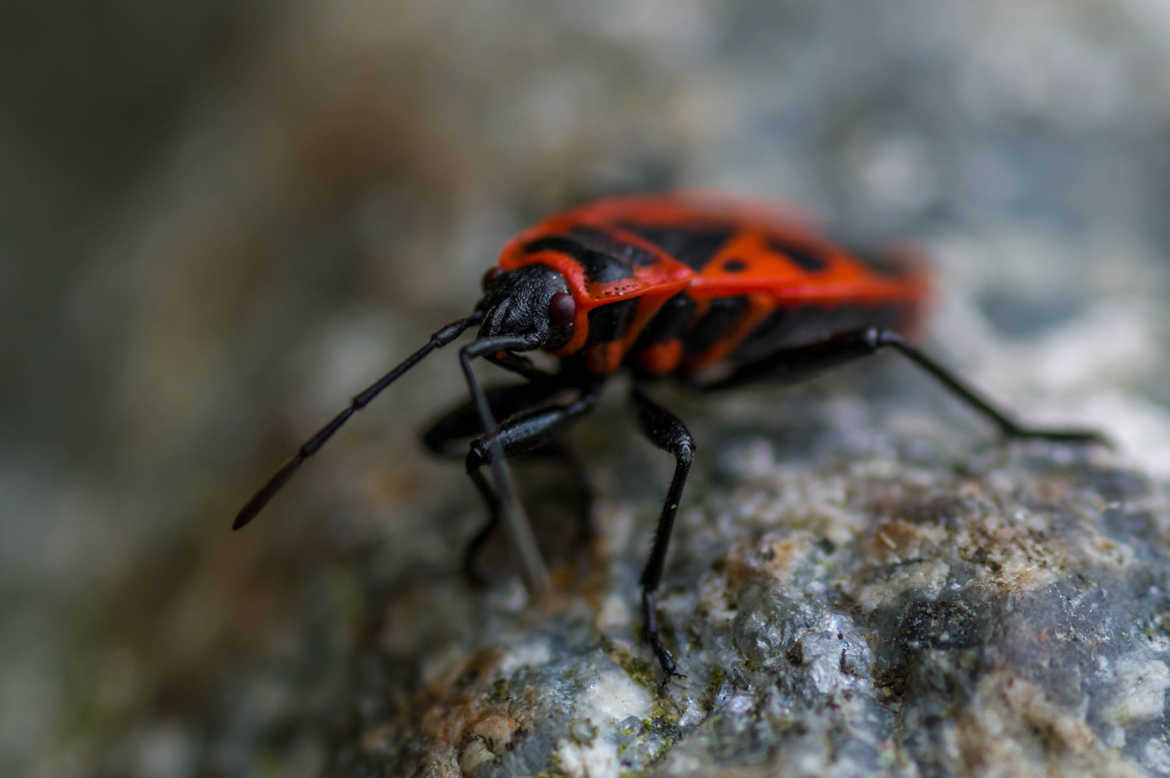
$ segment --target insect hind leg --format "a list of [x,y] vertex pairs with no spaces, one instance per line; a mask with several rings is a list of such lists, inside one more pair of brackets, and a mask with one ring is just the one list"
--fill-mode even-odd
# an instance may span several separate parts
[[1023,424],[965,381],[894,331],[875,327],[870,327],[840,333],[810,344],[780,349],[760,359],[739,366],[724,378],[698,387],[705,391],[716,391],[740,386],[764,379],[796,380],[827,368],[873,354],[883,349],[893,349],[930,375],[957,398],[996,425],[1005,437],[1040,439],[1058,442],[1113,445],[1101,432],[1085,428],[1039,427]]
[[1021,423],[946,368],[897,333],[880,329],[872,335],[877,348],[889,347],[906,357],[937,380],[954,395],[998,426],[1002,434],[1011,438],[1028,438],[1071,443],[1113,445],[1111,441],[1099,431],[1085,428],[1037,427]]

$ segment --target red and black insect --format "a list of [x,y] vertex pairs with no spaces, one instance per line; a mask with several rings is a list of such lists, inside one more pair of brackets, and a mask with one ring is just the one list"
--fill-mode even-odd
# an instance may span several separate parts
[[[1004,436],[1072,442],[1105,442],[1092,430],[1035,428],[1017,422],[907,340],[914,333],[930,288],[926,268],[907,251],[859,252],[833,243],[795,217],[715,196],[621,196],[600,200],[553,217],[513,238],[502,250],[498,265],[483,275],[483,297],[471,315],[440,328],[422,348],[351,400],[351,405],[316,433],[249,501],[234,520],[236,530],[251,520],[298,468],[357,411],[431,352],[478,324],[478,336],[459,351],[471,398],[426,428],[422,441],[433,451],[446,454],[468,438],[466,469],[486,504],[489,520],[468,545],[463,568],[473,576],[476,552],[503,517],[511,531],[531,590],[540,591],[545,584],[544,567],[514,493],[505,458],[523,453],[560,457],[582,472],[564,445],[561,433],[592,410],[608,377],[624,368],[634,375],[632,395],[642,433],[677,462],[640,583],[645,637],[666,674],[675,673],[675,661],[659,638],[655,602],[673,525],[694,452],[693,439],[682,421],[649,397],[654,380],[670,376],[702,391],[717,391],[764,379],[789,380],[887,348],[902,354],[999,427]],[[484,389],[472,370],[472,361],[481,357],[521,377],[521,383]],[[560,359],[556,372],[539,369],[522,352],[548,351]],[[588,528],[588,506],[580,520]],[[493,485],[482,471],[490,466]]]

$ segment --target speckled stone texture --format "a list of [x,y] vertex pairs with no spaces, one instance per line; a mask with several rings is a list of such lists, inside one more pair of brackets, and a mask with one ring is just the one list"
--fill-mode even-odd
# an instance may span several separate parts
[[[949,775],[1170,774],[1166,727],[1166,479],[1170,477],[1170,45],[1170,13],[1164,0],[493,0],[303,0],[275,3],[38,0],[0,9],[6,109],[0,119],[0,365],[0,776],[499,775]],[[662,592],[663,632],[688,677],[663,685],[638,633],[637,581],[672,467],[669,458],[638,437],[619,381],[570,437],[597,486],[597,539],[579,543],[564,471],[547,463],[517,463],[515,475],[555,575],[548,603],[528,605],[502,541],[485,550],[486,591],[459,578],[459,553],[484,516],[459,463],[431,461],[417,443],[417,427],[467,394],[452,353],[436,353],[346,427],[244,533],[227,529],[245,498],[355,392],[475,304],[479,278],[509,235],[554,211],[603,192],[712,188],[816,211],[850,240],[911,239],[931,258],[938,286],[925,342],[930,351],[1028,421],[1099,426],[1120,443],[1117,452],[995,442],[989,429],[898,358],[879,358],[802,384],[697,399],[665,387],[655,397],[689,424],[699,446]]]
[[[1170,602],[1165,551],[1170,518],[1167,488],[1119,465],[1112,454],[1034,443],[982,448],[967,462],[952,461],[925,447],[895,460],[871,449],[809,466],[805,450],[775,450],[764,438],[750,436],[721,442],[725,485],[695,488],[700,497],[683,510],[661,605],[667,641],[676,648],[683,679],[664,680],[638,635],[635,580],[652,521],[631,518],[625,505],[610,503],[602,513],[604,538],[581,559],[558,569],[558,594],[542,608],[525,608],[515,583],[481,594],[462,593],[451,583],[414,587],[387,605],[393,617],[383,641],[393,649],[369,658],[358,695],[373,713],[336,755],[342,774],[458,775],[486,776],[541,775],[1139,775],[1166,767],[1164,691],[1170,684],[1170,642],[1162,625]],[[421,643],[390,632],[403,623],[427,638]]]

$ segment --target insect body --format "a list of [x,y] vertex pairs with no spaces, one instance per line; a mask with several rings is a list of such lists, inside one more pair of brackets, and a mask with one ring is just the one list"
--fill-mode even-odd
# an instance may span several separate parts
[[[488,507],[489,520],[468,546],[464,569],[473,572],[476,552],[502,517],[511,531],[530,588],[539,592],[546,579],[542,562],[515,496],[505,458],[525,452],[573,460],[561,439],[565,430],[593,409],[608,376],[627,368],[634,375],[632,398],[643,434],[675,458],[676,467],[659,519],[651,553],[641,577],[644,634],[665,673],[675,673],[675,661],[659,638],[654,596],[661,579],[672,527],[696,447],[685,425],[648,394],[655,380],[670,376],[702,391],[715,391],[765,379],[788,380],[887,348],[903,354],[999,427],[1003,435],[1073,442],[1103,442],[1102,436],[1092,430],[1032,428],[1018,423],[908,341],[921,316],[929,285],[925,266],[904,250],[873,254],[845,249],[798,220],[775,211],[722,198],[698,196],[640,196],[603,199],[550,218],[510,240],[483,279],[484,295],[471,315],[439,329],[422,348],[354,398],[349,406],[313,436],[238,513],[235,529],[250,521],[307,457],[311,456],[350,416],[429,353],[478,324],[478,336],[459,351],[471,399],[435,421],[422,435],[426,446],[442,454],[471,437],[466,456],[467,471]],[[521,382],[484,390],[471,367],[480,356],[521,377]],[[522,352],[545,350],[560,358],[556,372],[540,370]]]

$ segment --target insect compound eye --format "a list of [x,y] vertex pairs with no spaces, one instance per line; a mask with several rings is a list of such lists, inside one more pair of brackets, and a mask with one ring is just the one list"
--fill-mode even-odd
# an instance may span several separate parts
[[559,292],[552,297],[549,304],[549,322],[555,327],[568,327],[575,321],[576,313],[576,303],[571,293]]
[[504,272],[499,266],[489,268],[483,275],[481,281],[481,288],[486,291],[489,286]]

